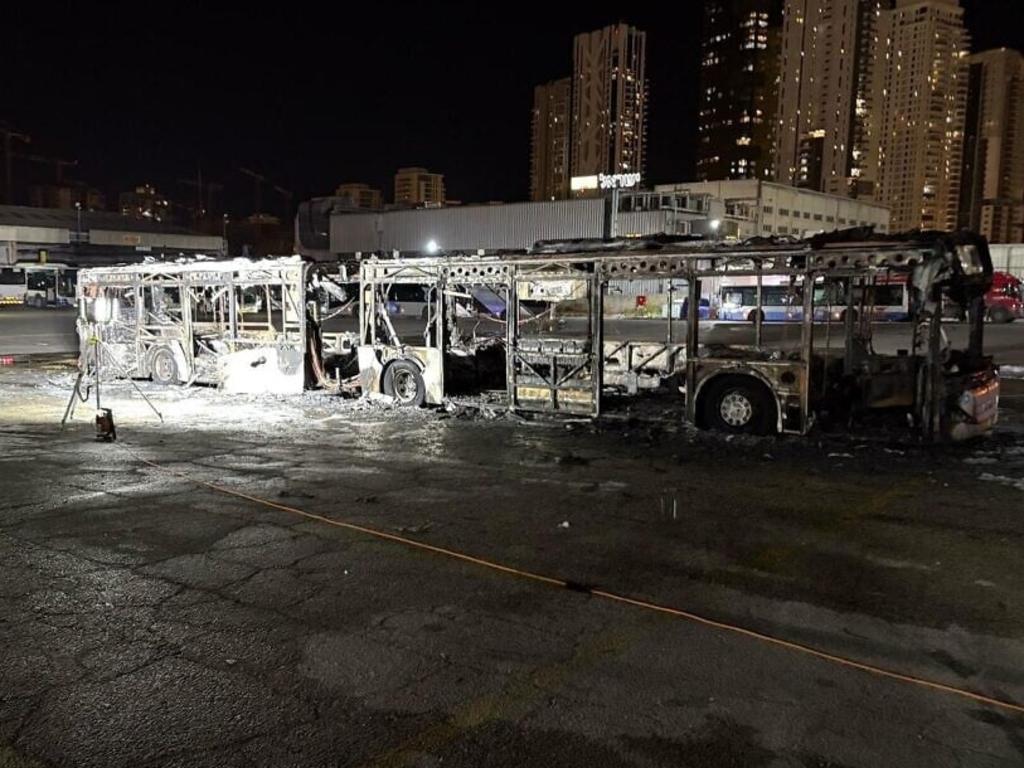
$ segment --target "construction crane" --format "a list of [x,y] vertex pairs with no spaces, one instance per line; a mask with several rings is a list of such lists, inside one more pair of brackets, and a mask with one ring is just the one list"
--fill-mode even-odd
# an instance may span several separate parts
[[243,174],[250,177],[254,180],[254,213],[260,213],[262,206],[262,185],[266,183],[282,196],[286,205],[286,216],[290,214],[291,210],[291,203],[293,195],[291,191],[273,183],[272,181],[263,175],[246,168],[240,167],[237,169]]
[[29,135],[15,131],[8,123],[0,123],[0,135],[3,139],[5,166],[5,193],[4,202],[7,204],[13,204],[12,151],[12,145],[13,141],[19,141],[24,144],[32,143]]
[[55,183],[59,185],[63,184],[63,172],[65,167],[75,167],[79,164],[77,160],[64,160],[57,158],[42,156],[40,155],[15,153],[12,157],[34,163],[53,166],[55,173]]
[[[223,190],[223,184],[212,182],[203,183],[201,172],[200,170],[195,179],[178,179],[178,183],[191,188],[195,189],[197,203],[195,213],[196,217],[201,217],[213,207],[213,199],[215,192],[219,192]],[[204,190],[206,194],[205,204],[204,201]]]

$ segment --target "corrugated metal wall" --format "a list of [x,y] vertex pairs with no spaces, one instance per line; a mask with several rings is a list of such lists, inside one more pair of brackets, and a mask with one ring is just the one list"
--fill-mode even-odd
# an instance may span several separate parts
[[[677,301],[687,295],[687,281],[680,279],[657,279],[645,278],[629,280],[611,280],[608,284],[608,295],[637,296],[657,296],[668,292],[670,281]],[[714,304],[722,283],[722,278],[712,277],[701,280],[701,292],[702,298],[707,298]]]
[[384,251],[423,251],[429,241],[435,241],[445,251],[487,249],[527,249],[539,240],[601,237],[604,233],[604,199],[590,199],[527,203],[388,211],[376,213],[345,213],[332,216],[330,227],[331,251],[337,253]]
[[1024,244],[991,244],[990,249],[995,271],[1009,273],[1024,280]]
[[[608,284],[608,295],[637,296],[649,296],[667,292],[667,279],[658,279],[644,278],[646,279],[622,280],[611,280]],[[685,284],[680,281],[675,281],[677,285]]]
[[640,211],[619,212],[617,218],[617,234],[622,237],[635,237],[652,234],[686,235],[691,233],[691,221],[696,220],[702,220],[706,218],[705,214],[679,212],[664,210]]

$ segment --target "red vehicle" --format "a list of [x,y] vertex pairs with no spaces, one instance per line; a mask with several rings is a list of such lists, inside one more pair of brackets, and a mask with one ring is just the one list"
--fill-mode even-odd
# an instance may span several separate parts
[[985,295],[986,319],[995,322],[1010,322],[1017,318],[1024,318],[1024,293],[1022,293],[1022,281],[1014,276],[1004,272],[994,272],[991,288]]

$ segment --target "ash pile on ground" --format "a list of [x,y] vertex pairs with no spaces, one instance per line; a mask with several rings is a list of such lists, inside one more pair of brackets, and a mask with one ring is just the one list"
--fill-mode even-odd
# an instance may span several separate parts
[[[806,437],[728,435],[700,430],[684,422],[681,399],[675,393],[606,399],[607,409],[601,418],[514,413],[505,406],[503,392],[490,392],[448,400],[438,408],[405,408],[386,396],[353,397],[322,390],[293,395],[227,395],[209,386],[164,386],[145,381],[111,380],[102,382],[102,405],[113,408],[118,425],[155,424],[160,422],[138,391],[142,392],[163,416],[166,428],[211,429],[276,435],[335,428],[346,423],[370,424],[382,419],[407,421],[412,426],[436,421],[439,427],[461,423],[510,425],[518,429],[557,430],[601,435],[654,448],[680,463],[697,453],[727,461],[731,458],[804,463],[815,472],[841,466],[870,471],[894,462],[926,462],[931,469],[946,462],[974,465],[994,482],[1014,484],[1024,475],[1024,381],[1005,379],[999,427],[988,437],[960,445],[928,445],[897,423],[858,424],[848,431],[814,431]],[[53,362],[14,366],[0,372],[0,421],[58,424],[73,391],[77,370],[72,362]],[[94,400],[76,403],[75,422],[92,421]]]

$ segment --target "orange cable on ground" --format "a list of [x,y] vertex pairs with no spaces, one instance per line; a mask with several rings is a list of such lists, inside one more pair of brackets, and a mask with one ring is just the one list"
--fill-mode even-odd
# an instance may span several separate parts
[[954,695],[983,704],[1024,715],[1024,705],[991,697],[968,690],[884,668],[820,650],[810,646],[776,637],[729,623],[715,620],[684,610],[591,587],[568,580],[551,577],[369,527],[330,518],[195,478],[140,456],[122,443],[117,444],[140,462],[157,470],[222,494],[232,496],[318,522],[385,540],[551,586],[582,592],[614,602],[681,618],[705,626],[733,633],[846,667],[894,680]]

